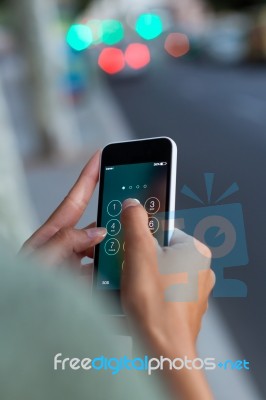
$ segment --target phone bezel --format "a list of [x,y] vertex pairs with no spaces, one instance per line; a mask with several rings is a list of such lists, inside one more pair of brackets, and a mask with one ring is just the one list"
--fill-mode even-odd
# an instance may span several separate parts
[[[97,226],[100,226],[102,215],[104,180],[105,167],[119,165],[152,162],[163,160],[167,161],[169,167],[167,172],[166,195],[166,212],[170,213],[174,212],[175,206],[176,167],[177,159],[177,150],[175,142],[170,137],[159,137],[121,142],[109,143],[102,151],[99,182],[99,194],[97,218]],[[120,299],[120,290],[106,289],[106,290],[97,288],[97,279],[99,256],[99,245],[95,246],[94,261],[93,284],[93,294],[106,299],[105,303],[110,305],[110,314],[115,315],[123,315]],[[168,227],[165,237],[165,246],[169,243],[171,231],[173,230],[173,217],[168,220]]]

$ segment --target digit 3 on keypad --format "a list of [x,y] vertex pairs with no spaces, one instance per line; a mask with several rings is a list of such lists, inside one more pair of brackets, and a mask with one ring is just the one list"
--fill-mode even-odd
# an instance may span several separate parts
[[[156,214],[159,211],[160,207],[160,201],[155,197],[149,197],[145,202],[144,207],[146,210],[148,214],[152,215]],[[158,219],[154,216],[148,218],[148,225],[151,232],[153,235],[159,228],[159,223]]]
[[155,197],[149,197],[145,202],[144,207],[146,210],[148,214],[155,214],[159,211],[160,207],[160,201]]

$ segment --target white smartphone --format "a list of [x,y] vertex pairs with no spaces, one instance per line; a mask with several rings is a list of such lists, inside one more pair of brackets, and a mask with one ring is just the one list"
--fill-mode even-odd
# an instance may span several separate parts
[[174,226],[175,200],[176,190],[177,144],[169,137],[157,137],[145,139],[113,143],[107,145],[102,152],[100,174],[97,225],[107,227],[107,237],[95,248],[94,265],[93,290],[94,296],[99,296],[105,299],[110,306],[109,314],[116,315],[123,315],[120,300],[120,281],[124,260],[125,248],[120,217],[123,201],[128,198],[137,198],[148,212],[148,224],[151,232],[162,246],[168,245]]

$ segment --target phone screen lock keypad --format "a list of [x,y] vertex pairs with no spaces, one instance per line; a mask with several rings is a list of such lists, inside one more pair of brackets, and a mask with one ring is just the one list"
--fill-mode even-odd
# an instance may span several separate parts
[[[113,218],[108,221],[106,225],[107,233],[107,237],[112,236],[105,243],[105,250],[106,254],[111,255],[116,255],[120,249],[121,246],[119,240],[114,237],[120,233],[121,229],[121,223],[119,219],[113,219]],[[151,197],[145,201],[144,206],[148,214],[155,214],[159,211],[160,207],[160,200],[154,197]],[[118,200],[112,200],[107,207],[107,213],[111,216],[115,215],[118,217],[122,210],[122,203]],[[160,224],[158,219],[154,216],[150,217],[149,215],[148,222],[148,226],[152,234],[157,232]],[[125,252],[125,242],[123,242],[122,247]]]
[[119,289],[120,285],[121,272],[124,265],[125,245],[123,233],[123,228],[120,220],[123,201],[128,198],[137,198],[148,213],[148,226],[151,232],[156,238],[160,244],[163,244],[164,238],[164,219],[166,188],[167,170],[167,166],[160,168],[155,168],[153,163],[137,164],[122,165],[111,167],[107,167],[105,171],[101,225],[106,227],[107,231],[106,237],[99,247],[98,275],[97,282],[98,287],[104,289]]

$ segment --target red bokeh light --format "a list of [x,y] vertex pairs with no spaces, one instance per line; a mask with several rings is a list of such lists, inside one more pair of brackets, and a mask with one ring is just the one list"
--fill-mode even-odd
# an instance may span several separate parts
[[140,69],[146,66],[150,61],[150,53],[149,49],[145,44],[137,43],[131,43],[127,48],[125,52],[125,59],[127,64],[133,69]]
[[170,33],[167,37],[165,41],[164,47],[167,53],[172,56],[176,58],[180,57],[188,53],[190,48],[189,41],[188,37],[184,34],[178,33]]
[[103,49],[100,54],[98,60],[98,64],[101,69],[105,72],[109,74],[115,74],[119,72],[124,68],[125,64],[125,60],[123,52],[120,49],[112,47],[108,47],[108,48]]

